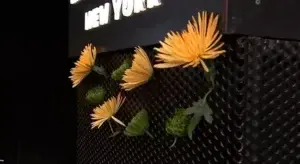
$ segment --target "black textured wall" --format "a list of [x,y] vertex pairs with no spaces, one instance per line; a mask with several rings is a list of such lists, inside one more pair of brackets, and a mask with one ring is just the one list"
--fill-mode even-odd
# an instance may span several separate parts
[[[121,135],[110,139],[111,132],[106,122],[100,129],[90,130],[90,115],[94,106],[90,106],[83,98],[88,88],[98,85],[104,86],[108,92],[106,99],[117,94],[120,90],[118,83],[109,78],[106,80],[94,73],[88,76],[78,88],[77,164],[104,163],[127,163],[225,163],[267,163],[294,164],[299,163],[300,125],[300,81],[295,80],[300,77],[300,43],[288,41],[267,39],[243,36],[226,36],[225,40],[228,53],[215,60],[217,69],[216,82],[216,87],[209,98],[209,103],[214,112],[214,120],[212,124],[207,124],[204,120],[198,125],[193,142],[186,138],[180,138],[174,148],[167,148],[173,141],[173,137],[166,135],[164,129],[166,119],[179,107],[187,108],[201,96],[205,93],[207,86],[204,86],[202,78],[203,74],[200,68],[189,68],[155,69],[154,78],[149,83],[130,92],[126,92],[127,100],[116,116],[126,123],[142,108],[146,109],[150,116],[150,131],[156,139],[151,139],[147,136],[139,137],[128,137]],[[118,67],[125,58],[126,54],[133,52],[132,48],[117,52],[111,52],[98,55],[97,64],[103,64],[109,73]],[[153,46],[145,47],[153,63]]]
[[246,90],[242,93],[245,95],[243,112],[244,117],[243,124],[243,137],[242,141],[244,149],[242,150],[245,163],[286,163],[295,164],[300,162],[300,80],[300,42],[279,40],[263,39],[256,37],[242,37],[237,40],[238,45],[237,54],[243,55],[245,63],[244,67],[246,74]]

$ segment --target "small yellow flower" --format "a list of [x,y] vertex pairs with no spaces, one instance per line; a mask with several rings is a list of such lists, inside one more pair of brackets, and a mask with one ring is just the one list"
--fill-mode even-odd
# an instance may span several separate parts
[[126,83],[120,84],[124,90],[129,91],[135,88],[148,82],[148,81],[151,77],[153,73],[153,68],[149,59],[146,53],[141,47],[136,47],[135,50],[134,58],[132,63],[132,67],[131,68],[126,70],[124,74],[122,80]]
[[92,70],[95,63],[97,52],[95,47],[92,48],[92,44],[88,44],[81,53],[81,55],[79,59],[75,64],[75,67],[71,69],[71,76],[69,77],[73,83],[73,88],[77,86]]
[[190,21],[188,22],[187,29],[181,33],[175,32],[177,33],[172,32],[168,33],[163,43],[160,40],[161,48],[155,48],[155,50],[159,52],[157,56],[156,54],[157,61],[162,62],[153,66],[156,68],[168,68],[183,65],[184,68],[190,66],[195,67],[201,64],[205,71],[210,72],[204,61],[206,59],[214,59],[220,55],[225,53],[225,50],[221,49],[224,44],[223,42],[220,42],[222,35],[217,29],[218,21],[218,14],[216,17],[212,12],[208,20],[207,12],[203,10],[202,14],[198,13],[198,23],[194,17],[192,17],[192,22]]
[[107,120],[112,119],[119,124],[125,127],[127,126],[122,122],[115,117],[114,116],[118,111],[125,101],[126,99],[126,97],[123,98],[120,92],[117,97],[113,97],[108,100],[102,105],[99,106],[94,109],[93,110],[94,113],[92,114],[91,115],[93,121],[92,124],[92,129],[96,127],[100,128],[103,123]]

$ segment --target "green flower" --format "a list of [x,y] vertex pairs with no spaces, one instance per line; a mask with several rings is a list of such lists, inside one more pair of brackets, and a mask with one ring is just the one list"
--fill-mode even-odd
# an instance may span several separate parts
[[167,120],[166,127],[166,132],[169,134],[180,137],[188,135],[187,134],[187,127],[189,123],[189,116],[185,114],[185,110],[183,109],[177,109],[175,113],[172,117]]
[[113,79],[117,81],[123,80],[122,79],[123,75],[125,71],[125,70],[130,68],[132,64],[132,60],[130,58],[126,58],[123,62],[121,66],[117,69],[112,72],[111,77]]
[[149,119],[147,111],[144,109],[143,109],[135,115],[127,126],[124,132],[125,135],[128,136],[140,136],[145,134],[143,133],[147,133],[151,138],[153,138],[152,136],[147,130],[149,126]]
[[105,93],[106,95],[106,90],[103,88],[99,86],[92,88],[87,91],[86,96],[86,100],[91,103],[94,104],[100,104],[104,101]]

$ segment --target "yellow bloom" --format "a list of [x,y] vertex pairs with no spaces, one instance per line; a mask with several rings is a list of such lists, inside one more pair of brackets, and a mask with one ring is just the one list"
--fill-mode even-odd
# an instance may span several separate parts
[[136,49],[135,47],[135,52],[134,57],[131,68],[126,70],[124,74],[122,80],[126,83],[120,84],[124,90],[129,91],[137,87],[146,83],[151,77],[153,73],[153,68],[149,59],[146,53],[141,47],[137,47]]
[[92,129],[96,127],[100,128],[103,123],[107,120],[112,119],[116,122],[125,127],[127,126],[121,121],[114,117],[114,116],[118,111],[123,104],[126,99],[126,97],[122,98],[121,93],[119,93],[117,97],[113,97],[108,100],[102,105],[99,106],[94,109],[93,110],[94,113],[92,114],[91,115],[93,121],[92,124]]
[[224,44],[223,42],[220,42],[222,35],[217,29],[218,21],[218,14],[216,17],[212,12],[208,20],[207,12],[203,10],[202,14],[198,13],[198,23],[194,17],[192,17],[192,22],[190,21],[188,22],[187,29],[181,33],[175,32],[177,33],[172,32],[168,33],[166,38],[165,38],[164,42],[160,42],[162,48],[155,48],[155,50],[159,52],[157,56],[156,54],[157,61],[162,62],[153,66],[156,68],[168,68],[183,65],[184,68],[189,66],[196,67],[201,63],[202,66],[206,72],[210,72],[204,61],[206,59],[214,59],[225,52],[225,50],[221,49]]
[[96,48],[92,48],[92,44],[88,44],[81,53],[81,55],[79,59],[75,64],[75,67],[71,69],[71,76],[69,77],[73,83],[73,88],[77,86],[92,70],[93,66],[94,66],[97,53]]

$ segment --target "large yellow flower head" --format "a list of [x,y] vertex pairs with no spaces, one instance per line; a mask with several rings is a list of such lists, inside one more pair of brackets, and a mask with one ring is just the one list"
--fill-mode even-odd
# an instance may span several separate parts
[[112,119],[119,124],[125,127],[126,126],[123,122],[119,120],[115,117],[114,116],[118,111],[125,101],[126,99],[126,97],[122,98],[121,93],[119,93],[117,97],[113,97],[108,100],[102,105],[93,109],[93,114],[91,114],[92,120],[93,120],[92,125],[92,129],[96,127],[100,128],[103,123],[107,120]]
[[134,58],[132,62],[132,66],[131,68],[126,70],[124,74],[122,79],[125,83],[120,84],[124,90],[129,91],[135,88],[148,82],[148,81],[151,77],[153,73],[153,68],[149,59],[146,53],[141,47],[136,47],[135,50]]
[[81,53],[81,55],[79,59],[75,64],[75,67],[71,69],[71,76],[69,77],[73,83],[73,88],[77,86],[92,70],[95,63],[97,52],[95,47],[92,47],[92,44],[88,44]]
[[166,38],[165,38],[164,42],[160,42],[162,48],[155,48],[159,53],[156,55],[157,61],[162,62],[153,66],[156,68],[168,68],[183,65],[184,68],[190,66],[195,67],[201,64],[205,71],[208,72],[209,70],[204,61],[206,59],[213,59],[226,52],[221,47],[225,44],[222,42],[220,42],[222,36],[217,29],[218,21],[218,14],[216,17],[212,12],[208,20],[207,12],[203,10],[202,14],[198,13],[198,21],[192,16],[192,23],[190,20],[186,29],[180,33],[176,32],[176,33],[172,32],[168,33]]

